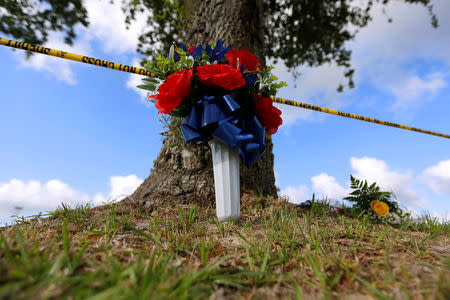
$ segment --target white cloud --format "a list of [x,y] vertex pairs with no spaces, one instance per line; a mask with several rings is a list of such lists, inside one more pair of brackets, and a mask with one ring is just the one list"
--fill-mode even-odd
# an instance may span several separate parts
[[[431,1],[439,21],[439,27],[435,30],[431,25],[431,20],[427,10],[423,5],[413,5],[399,1],[391,1],[387,6],[380,4],[374,5],[372,12],[373,19],[368,26],[362,29],[358,34],[352,46],[355,51],[354,53],[358,56],[359,63],[368,63],[376,67],[377,63],[394,62],[404,62],[412,59],[419,58],[435,60],[443,60],[445,63],[450,64],[450,53],[442,50],[450,49],[450,2],[446,0]],[[391,23],[387,22],[389,17],[394,21]],[[382,68],[388,65],[382,64]]]
[[[313,111],[309,110],[277,103],[273,105],[282,111],[281,115],[283,123],[281,129],[286,129],[290,126],[301,120],[312,120],[313,118],[312,119]],[[287,97],[288,99],[296,101],[299,101],[299,98]],[[312,104],[311,100],[307,103]],[[280,95],[277,96],[285,98],[284,97]]]
[[[326,64],[316,67],[305,67],[301,68],[301,74],[297,81],[294,81],[292,75],[281,61],[275,65],[274,73],[281,80],[287,82],[288,86],[279,90],[278,96],[292,100],[317,105],[324,105],[336,109],[341,107],[345,103],[343,94],[336,91],[339,84],[343,82],[344,78],[343,73],[343,69],[334,64]],[[301,120],[310,121],[321,121],[327,118],[325,114],[316,113],[311,110],[280,104],[274,105],[282,111],[283,124],[282,128],[286,128]],[[269,60],[268,64],[272,64]]]
[[408,78],[401,84],[396,85],[391,87],[391,91],[396,96],[396,100],[392,107],[395,109],[400,108],[408,108],[412,105],[430,98],[434,96],[439,90],[447,86],[447,84],[445,80],[445,76],[441,73],[433,73],[427,75],[424,79],[417,77],[419,76],[414,75]]
[[7,218],[16,213],[24,214],[44,212],[56,209],[62,202],[73,206],[78,203],[88,203],[90,199],[88,195],[75,190],[68,185],[58,180],[50,180],[45,183],[33,180],[26,182],[16,179],[12,179],[6,183],[0,183],[0,218]]
[[275,186],[279,187],[280,185],[280,177],[279,172],[275,170],[274,172],[275,180]]
[[438,193],[445,193],[450,195],[450,159],[448,160],[441,161],[436,165],[432,166],[428,168],[423,172],[421,177],[422,181],[430,187],[434,191]]
[[[142,103],[147,104],[149,103],[147,99],[148,92],[145,90],[138,88],[137,89],[137,85],[143,84],[142,80],[143,76],[141,75],[134,74],[130,74],[126,83],[126,87],[132,90],[137,93],[140,97]],[[132,62],[132,66],[139,66],[139,61],[136,57]]]
[[133,174],[126,176],[111,176],[109,182],[110,190],[106,196],[100,193],[95,194],[93,197],[85,193],[75,190],[67,184],[59,180],[50,180],[45,183],[33,180],[27,182],[17,179],[12,179],[8,182],[4,183],[0,183],[0,225],[3,223],[11,223],[12,219],[10,217],[13,215],[31,215],[54,210],[63,203],[73,207],[80,204],[86,204],[99,205],[113,200],[118,201],[133,193],[143,180]]
[[426,200],[421,197],[417,191],[413,188],[414,178],[411,171],[401,172],[392,171],[384,161],[368,157],[359,158],[353,157],[350,160],[352,169],[357,172],[352,175],[357,178],[370,182],[376,182],[382,189],[393,192],[399,202],[407,206],[411,205],[422,208],[426,206]]
[[[75,78],[75,75],[71,68],[74,64],[78,64],[78,62],[63,59],[46,55],[38,54],[34,54],[27,60],[24,52],[18,50],[14,53],[19,62],[19,67],[26,68],[31,68],[37,71],[44,71],[50,73],[54,79],[66,82],[70,85],[75,85],[77,82]],[[63,35],[60,33],[51,33],[47,42],[44,46],[59,50],[77,54],[88,55],[91,51],[90,45],[86,39],[84,39],[77,41],[71,46],[63,43]]]
[[325,199],[334,200],[340,199],[348,195],[349,190],[343,187],[336,181],[335,177],[329,175],[324,173],[318,175],[311,178],[313,192],[317,194],[317,196],[321,197]]
[[130,74],[128,79],[126,83],[126,87],[133,90],[134,91],[141,97],[143,102],[147,102],[147,91],[142,89],[137,88],[137,84],[138,85],[142,84],[141,78],[142,80],[143,76],[134,74]]
[[[396,198],[403,206],[416,211],[427,208],[430,202],[422,196],[424,186],[420,186],[420,180],[430,186],[434,191],[444,193],[450,193],[450,160],[442,161],[437,164],[425,170],[419,179],[410,170],[404,171],[392,170],[385,161],[374,158],[368,157],[357,158],[351,157],[350,162],[353,176],[361,180],[366,180],[370,183],[376,182],[379,187],[383,190],[393,192]],[[288,186],[280,191],[280,195],[289,197],[291,203],[299,203],[311,198],[311,194],[314,193],[317,199],[326,199],[331,202],[338,203],[350,193],[349,184],[341,185],[334,177],[326,173],[322,173],[311,177],[311,185]]]
[[[394,101],[393,108],[399,108],[412,110],[418,107],[424,101],[429,101],[438,93],[440,89],[448,85],[448,75],[446,75],[450,61],[450,1],[444,0],[432,1],[440,26],[435,30],[431,25],[431,19],[426,8],[421,5],[413,5],[399,1],[390,1],[388,5],[374,4],[372,12],[373,20],[366,27],[361,29],[354,40],[350,41],[347,45],[352,51],[352,66],[356,71],[354,75],[356,91],[349,91],[342,93],[335,91],[338,85],[345,82],[342,69],[335,64],[328,64],[314,68],[306,67],[300,68],[301,75],[297,82],[298,88],[294,88],[294,83],[286,69],[278,63],[275,70],[281,79],[288,81],[289,87],[281,90],[278,96],[308,103],[330,107],[337,109],[344,107],[352,101],[353,95],[363,83],[371,85],[374,89],[392,96]],[[303,109],[281,105],[283,113],[284,126],[288,127],[301,120],[321,120],[327,117],[323,114],[319,115]],[[432,71],[416,69],[413,64],[417,60],[439,64],[438,69]],[[389,17],[393,19],[392,23],[387,22]]]
[[437,218],[440,222],[450,222],[450,212],[448,211],[442,212],[432,211],[431,213],[431,217],[433,218]]
[[[386,6],[379,4],[374,6],[373,13],[373,21],[359,32],[354,41],[350,43],[353,54],[353,65],[356,70],[356,86],[362,80],[367,80],[375,87],[381,91],[391,93],[396,100],[392,108],[410,109],[416,107],[409,104],[419,104],[423,101],[430,100],[439,90],[447,85],[446,76],[442,72],[430,71],[425,70],[425,74],[419,76],[420,70],[412,64],[418,60],[428,63],[439,63],[439,70],[447,69],[450,64],[450,1],[440,0],[432,3],[439,20],[440,25],[436,30],[431,26],[430,17],[426,9],[421,5],[413,5],[399,1],[392,1]],[[390,16],[393,20],[392,24],[387,21]]]
[[[107,1],[90,0],[86,2],[89,19],[91,23],[86,33],[89,39],[99,41],[102,46],[103,51],[116,54],[131,53],[134,57],[129,65],[134,66],[139,66],[140,61],[135,54],[137,48],[139,35],[142,33],[144,28],[148,28],[147,21],[148,14],[137,13],[136,18],[127,30],[125,23],[125,16],[121,8],[121,1],[116,1],[112,4]],[[145,90],[139,89],[135,86],[142,84],[143,75],[129,74],[125,84],[127,88],[131,89],[139,95],[142,103],[149,104],[146,100],[147,93]]]
[[[50,32],[48,42],[42,45],[50,48],[87,56],[92,56],[92,43],[95,42],[99,45],[103,51],[117,55],[128,53],[134,55],[138,44],[138,36],[146,25],[146,20],[147,16],[144,14],[137,14],[137,18],[128,29],[126,29],[125,20],[125,16],[121,8],[121,1],[116,1],[112,4],[108,1],[89,0],[84,2],[88,13],[88,17],[90,24],[88,28],[78,26],[77,33],[79,37],[72,46],[65,44],[63,34],[59,32]],[[50,73],[52,77],[72,85],[77,83],[76,77],[72,69],[73,64],[78,64],[80,63],[46,55],[36,54],[29,59],[25,59],[24,51],[16,51],[16,55],[19,61],[21,67],[29,67],[37,71],[42,71]]]
[[143,180],[137,177],[137,176],[133,174],[126,176],[114,176],[110,177],[109,186],[110,186],[110,190],[107,197],[100,193],[94,194],[93,200],[94,204],[98,204],[105,203],[111,201],[119,201],[132,194],[136,189],[143,181]]
[[146,16],[142,14],[138,14],[136,19],[127,30],[125,20],[125,16],[121,8],[121,1],[116,1],[112,4],[108,1],[89,0],[85,2],[90,24],[86,32],[90,38],[99,41],[102,46],[104,51],[119,54],[127,52],[135,52],[138,42],[138,36],[146,25]]
[[323,65],[315,67],[307,67],[302,70],[302,77],[300,77],[299,85],[301,88],[302,92],[306,98],[316,100],[315,102],[323,103],[334,108],[341,107],[343,100],[343,94],[337,92],[337,87],[341,84],[345,84],[345,78],[343,74],[344,70],[342,67],[338,67],[335,63],[328,63]]
[[112,176],[110,179],[110,185],[111,189],[110,193],[110,197],[115,198],[127,196],[131,194],[135,191],[138,186],[142,184],[143,180],[137,177],[136,175],[132,174],[133,175],[123,176]]
[[288,196],[289,202],[298,204],[307,200],[311,198],[309,194],[308,186],[304,185],[300,185],[296,187],[290,186],[289,186],[284,189],[280,191],[280,195],[284,196]]
[[315,195],[315,200],[326,200],[330,203],[336,204],[340,203],[339,199],[348,195],[349,190],[344,188],[338,184],[335,178],[324,173],[319,174],[319,175],[311,177],[312,188],[311,189],[306,185],[293,186],[289,186],[279,192],[281,196],[288,196],[289,202],[298,204],[307,200],[311,200],[312,194],[313,192]]

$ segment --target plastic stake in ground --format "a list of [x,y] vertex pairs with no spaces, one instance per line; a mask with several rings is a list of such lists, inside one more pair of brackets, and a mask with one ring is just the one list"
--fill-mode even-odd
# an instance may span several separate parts
[[232,148],[226,144],[214,139],[209,142],[211,148],[212,154],[215,187],[216,211],[217,216],[220,221],[228,221],[240,218],[240,190],[239,167],[239,153],[237,148]]

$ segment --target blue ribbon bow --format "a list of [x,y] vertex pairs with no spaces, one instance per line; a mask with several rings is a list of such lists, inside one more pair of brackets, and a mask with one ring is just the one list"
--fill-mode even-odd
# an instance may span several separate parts
[[255,116],[242,116],[240,107],[230,95],[225,95],[220,97],[210,96],[205,96],[194,105],[182,124],[180,126],[184,138],[186,142],[208,141],[214,138],[228,145],[233,148],[239,147],[239,153],[245,164],[248,167],[261,157],[266,148],[264,144],[265,129],[260,123]]

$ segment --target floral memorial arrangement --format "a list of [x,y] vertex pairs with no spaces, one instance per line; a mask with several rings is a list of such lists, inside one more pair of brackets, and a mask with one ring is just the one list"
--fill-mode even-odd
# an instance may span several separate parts
[[368,184],[367,180],[359,180],[351,175],[351,187],[353,190],[348,197],[344,197],[343,199],[354,203],[350,208],[343,202],[342,207],[331,205],[325,201],[326,202],[315,201],[315,197],[313,193],[313,199],[305,201],[297,205],[297,207],[306,208],[311,208],[315,205],[323,206],[336,213],[343,214],[355,217],[367,216],[372,222],[388,224],[395,227],[401,226],[406,221],[412,221],[411,214],[400,208],[399,203],[391,198],[393,194],[389,192],[380,191],[380,187],[375,182],[370,185]]
[[208,141],[214,138],[234,148],[239,148],[239,153],[245,164],[250,167],[265,151],[264,139],[266,134],[272,135],[277,132],[278,128],[282,123],[281,111],[274,106],[270,96],[275,96],[278,89],[287,85],[283,82],[277,82],[278,78],[271,74],[272,66],[264,68],[261,63],[249,50],[235,50],[230,46],[224,47],[222,40],[218,40],[216,44],[208,44],[195,47],[182,44],[178,47],[172,46],[169,51],[168,56],[158,55],[144,67],[155,76],[143,79],[143,84],[138,87],[149,91],[149,100],[153,102],[160,113],[167,114],[185,119],[179,127],[186,142]]
[[410,218],[410,214],[400,208],[398,202],[391,199],[392,193],[388,192],[380,191],[380,187],[375,182],[370,185],[368,184],[367,180],[363,181],[351,176],[351,187],[353,190],[348,197],[343,198],[354,203],[353,207],[359,211],[363,212],[372,220],[379,223],[386,223],[395,226],[400,225],[403,220]]

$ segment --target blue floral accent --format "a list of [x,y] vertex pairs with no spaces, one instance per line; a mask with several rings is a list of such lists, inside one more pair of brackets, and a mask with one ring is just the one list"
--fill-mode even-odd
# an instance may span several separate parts
[[209,44],[207,44],[205,49],[207,53],[210,58],[210,62],[212,63],[216,60],[219,64],[220,63],[225,59],[225,55],[228,50],[232,49],[232,45],[224,48],[222,39],[219,39],[216,44],[214,49],[211,48]]
[[200,46],[196,46],[198,47],[194,49],[191,54],[194,58],[194,59],[198,56],[200,56],[201,58],[203,51],[205,51],[202,46],[203,45],[198,45]]
[[250,86],[255,84],[255,83],[257,79],[257,74],[251,74],[247,75],[244,75],[244,77],[246,81],[246,85]]
[[[228,50],[232,49],[232,46],[225,47],[223,46],[223,42],[220,38],[215,45],[214,49],[208,44],[207,43],[204,49],[202,45],[198,45],[191,53],[187,48],[186,45],[182,43],[180,43],[179,47],[183,49],[189,53],[190,55],[194,57],[194,59],[198,57],[199,56],[201,57],[203,52],[205,51],[209,57],[209,62],[213,64],[216,60],[219,63],[223,63],[224,58],[225,60],[225,55]],[[180,58],[179,54],[175,51],[174,57],[174,61],[177,62],[181,59]]]

